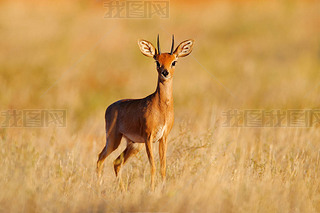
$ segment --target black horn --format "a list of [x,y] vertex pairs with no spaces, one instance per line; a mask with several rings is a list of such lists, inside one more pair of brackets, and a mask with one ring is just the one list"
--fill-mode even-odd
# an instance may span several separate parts
[[172,35],[172,43],[171,50],[170,54],[172,55],[174,50],[174,35]]
[[159,33],[157,39],[157,44],[158,54],[161,54],[159,40]]

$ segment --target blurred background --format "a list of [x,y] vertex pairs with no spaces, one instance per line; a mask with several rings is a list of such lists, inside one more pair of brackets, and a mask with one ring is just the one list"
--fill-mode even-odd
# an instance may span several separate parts
[[[103,204],[105,199],[120,206],[116,211],[143,210],[171,210],[160,204],[169,203],[175,212],[197,210],[199,205],[209,211],[210,199],[199,194],[186,208],[183,201],[190,198],[184,194],[194,193],[193,188],[176,192],[175,187],[183,187],[185,183],[182,177],[193,177],[204,166],[204,160],[209,156],[215,159],[222,153],[235,161],[244,162],[230,167],[229,161],[225,159],[215,161],[221,174],[227,173],[223,183],[226,188],[219,186],[221,179],[199,173],[204,180],[198,189],[207,189],[206,181],[217,181],[212,186],[214,202],[219,203],[222,212],[246,212],[261,208],[261,206],[245,206],[244,201],[232,194],[242,195],[247,198],[252,194],[262,199],[260,203],[265,211],[295,212],[294,208],[311,212],[320,210],[319,191],[312,191],[311,186],[319,180],[317,173],[319,167],[306,167],[311,180],[305,188],[305,179],[294,187],[274,195],[268,183],[285,179],[290,183],[293,169],[287,165],[296,160],[300,166],[307,162],[319,166],[318,142],[320,137],[317,129],[248,130],[221,128],[219,121],[222,112],[231,109],[320,109],[320,2],[291,0],[271,1],[167,1],[169,10],[168,17],[161,17],[160,12],[146,18],[128,17],[109,17],[108,1],[97,0],[49,1],[34,1],[2,0],[0,6],[0,109],[67,109],[67,128],[0,128],[2,151],[0,155],[3,179],[0,183],[7,193],[0,193],[0,211],[7,209],[18,210],[11,206],[14,200],[27,211],[47,211],[43,207],[45,202],[50,211],[80,211],[88,208],[94,211],[105,209],[112,211]],[[210,149],[192,153],[192,161],[174,164],[168,172],[168,189],[165,194],[149,198],[145,192],[133,199],[126,197],[122,200],[108,196],[112,193],[120,196],[119,190],[108,186],[107,180],[114,181],[112,169],[108,169],[105,185],[96,189],[102,193],[86,189],[85,183],[93,184],[96,157],[104,145],[104,114],[106,107],[115,101],[125,98],[141,98],[150,94],[156,89],[157,77],[156,66],[153,60],[142,55],[137,44],[137,39],[144,39],[156,44],[156,37],[159,33],[162,52],[168,52],[171,45],[171,34],[175,35],[176,44],[191,37],[196,41],[192,54],[178,61],[174,78],[175,124],[169,140],[175,145],[169,146],[169,162],[174,163],[179,159],[191,159],[188,151],[211,144]],[[269,159],[270,170],[283,156],[287,156],[278,173],[286,176],[268,176],[263,183],[251,181],[254,192],[249,190],[250,182],[243,181],[250,168],[260,177],[262,159]],[[149,169],[144,150],[140,159],[132,160],[138,171],[131,168],[126,174],[128,186],[142,178],[148,187]],[[297,192],[309,194],[310,203],[300,201],[292,195]],[[300,153],[303,148],[310,151],[317,150],[309,158]],[[236,142],[231,152],[227,152],[224,148],[231,142]],[[229,189],[230,181],[238,181],[237,188]],[[131,195],[136,193],[136,184],[132,184]],[[171,195],[178,199],[177,203],[170,203]],[[80,191],[84,192],[71,199],[70,195]],[[306,142],[314,142],[315,146],[305,147]],[[50,186],[43,187],[48,181],[58,187]],[[256,149],[260,150],[256,156],[251,155]],[[143,178],[136,176],[142,170]],[[110,165],[116,154],[106,164]],[[78,167],[73,165],[74,160],[79,163]],[[34,182],[35,177],[40,179],[39,183]],[[187,147],[182,153],[180,147]],[[287,141],[293,141],[289,147]],[[143,203],[147,199],[151,204]],[[273,152],[274,162],[270,157]],[[21,186],[22,182],[30,185]],[[273,203],[274,208],[267,208]],[[270,196],[264,200],[262,196]]]
[[163,51],[170,51],[171,35],[175,33],[176,43],[192,37],[196,42],[192,56],[179,60],[174,83],[174,94],[177,119],[196,117],[208,114],[212,108],[306,108],[319,107],[320,49],[320,18],[318,1],[276,1],[270,2],[262,1],[258,3],[253,1],[209,1],[198,4],[193,1],[171,1],[169,7],[169,18],[162,18],[156,13],[150,18],[109,18],[107,14],[109,9],[105,1],[76,1],[66,2],[32,1],[27,3],[23,1],[1,1],[1,14],[0,85],[2,93],[0,99],[1,109],[40,108],[61,108],[68,109],[69,127],[78,129],[93,116],[99,116],[103,120],[103,112],[107,106],[118,99],[127,98],[141,98],[153,92],[156,86],[157,76],[153,60],[143,56],[138,49],[137,40],[143,38],[156,44],[156,37],[159,32]]

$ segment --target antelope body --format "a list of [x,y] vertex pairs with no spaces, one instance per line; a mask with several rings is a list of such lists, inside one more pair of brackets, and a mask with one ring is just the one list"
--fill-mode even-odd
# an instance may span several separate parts
[[130,99],[120,100],[110,105],[107,109],[105,114],[106,130],[106,144],[99,156],[97,163],[97,171],[99,178],[101,175],[102,167],[104,159],[116,149],[117,149],[123,136],[127,141],[127,147],[114,162],[114,170],[117,177],[121,167],[130,157],[138,153],[145,144],[148,157],[151,167],[151,189],[154,190],[155,163],[152,148],[153,142],[159,142],[159,150],[161,173],[163,181],[165,180],[166,170],[166,160],[167,138],[172,128],[174,121],[174,115],[172,89],[172,84],[175,65],[179,57],[183,57],[189,55],[193,49],[194,40],[190,39],[180,43],[177,48],[173,52],[174,44],[174,37],[172,37],[172,45],[170,53],[161,53],[158,35],[157,44],[157,49],[149,42],[145,40],[139,40],[138,44],[142,53],[146,56],[154,58],[157,64],[158,80],[156,91],[147,97],[140,99]]

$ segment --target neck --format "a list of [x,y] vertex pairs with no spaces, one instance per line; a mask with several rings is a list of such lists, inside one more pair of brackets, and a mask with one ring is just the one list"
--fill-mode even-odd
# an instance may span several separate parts
[[173,100],[172,89],[173,89],[172,84],[172,78],[169,79],[165,81],[162,81],[159,77],[158,80],[157,88],[154,94],[155,94],[156,99],[158,100],[160,105],[164,104],[168,106],[169,105],[173,104]]

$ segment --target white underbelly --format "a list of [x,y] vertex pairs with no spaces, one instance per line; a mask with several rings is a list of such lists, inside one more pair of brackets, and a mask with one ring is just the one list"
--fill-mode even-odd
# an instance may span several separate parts
[[124,134],[124,138],[125,137],[130,140],[136,143],[145,143],[145,141],[143,137],[138,134],[134,134],[126,133],[128,134]]
[[[145,139],[141,135],[133,133],[126,133],[124,134],[123,134],[125,138],[129,139],[129,140],[134,142],[137,143],[145,143]],[[164,126],[160,126],[155,129],[153,138],[153,142],[158,142],[163,136],[166,129],[166,125],[162,125]]]

